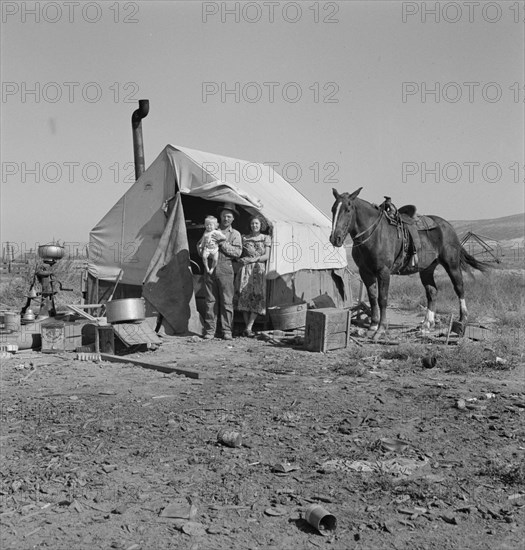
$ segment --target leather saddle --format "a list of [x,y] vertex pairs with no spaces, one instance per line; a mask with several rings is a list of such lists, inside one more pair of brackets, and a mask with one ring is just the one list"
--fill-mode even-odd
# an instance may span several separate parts
[[432,229],[437,227],[437,223],[433,219],[428,216],[418,214],[417,210],[415,205],[405,205],[397,209],[402,221],[406,224],[411,225],[415,225],[417,230],[422,231]]
[[427,231],[437,227],[437,223],[433,219],[428,216],[418,214],[417,209],[415,205],[405,205],[397,209],[392,203],[390,197],[385,196],[385,201],[380,205],[380,209],[384,211],[386,216],[390,223],[398,227],[398,230],[403,239],[403,252],[401,260],[398,268],[395,269],[395,273],[405,274],[417,272],[419,261],[418,254],[421,250],[421,241],[419,235],[419,231]]

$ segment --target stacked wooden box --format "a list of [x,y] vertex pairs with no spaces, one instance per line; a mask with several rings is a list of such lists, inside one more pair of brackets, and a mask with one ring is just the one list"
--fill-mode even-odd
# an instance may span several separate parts
[[54,353],[62,351],[73,351],[78,347],[82,345],[82,328],[85,322],[66,322],[52,318],[50,318],[41,324],[40,328],[42,344],[41,349],[41,353]]
[[305,349],[309,351],[324,352],[347,347],[350,337],[351,313],[350,309],[329,308],[309,309],[306,314],[306,320],[304,344]]

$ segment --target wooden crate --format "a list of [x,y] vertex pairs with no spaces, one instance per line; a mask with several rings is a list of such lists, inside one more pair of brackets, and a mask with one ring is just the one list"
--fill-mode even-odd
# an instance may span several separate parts
[[82,345],[82,326],[86,323],[80,322],[66,322],[52,318],[41,323],[41,328],[42,346],[41,351],[44,353],[53,353],[59,351],[73,351],[78,347]]
[[327,308],[307,310],[306,319],[304,346],[307,351],[324,352],[347,347],[349,341],[351,318],[351,312],[349,309]]
[[86,321],[77,321],[73,322],[66,322],[64,327],[65,331],[65,351],[74,351],[78,347],[82,345],[82,328]]
[[41,353],[55,353],[61,351],[65,351],[65,323],[51,319],[41,324],[41,338],[42,340]]

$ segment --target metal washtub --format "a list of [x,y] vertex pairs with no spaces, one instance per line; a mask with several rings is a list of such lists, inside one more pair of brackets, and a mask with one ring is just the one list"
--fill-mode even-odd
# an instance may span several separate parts
[[106,316],[109,323],[131,322],[144,320],[146,318],[144,298],[126,298],[124,299],[112,300],[106,303]]
[[274,329],[279,330],[288,330],[305,327],[306,321],[307,303],[298,303],[296,304],[270,307],[268,310],[272,324]]

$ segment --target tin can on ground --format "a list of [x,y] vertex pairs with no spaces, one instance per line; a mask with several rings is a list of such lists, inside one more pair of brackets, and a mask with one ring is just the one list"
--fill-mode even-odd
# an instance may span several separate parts
[[230,429],[223,429],[218,432],[217,437],[218,442],[230,447],[242,447],[242,437],[240,433]]
[[331,534],[336,529],[337,523],[336,517],[328,512],[325,508],[318,504],[313,504],[309,505],[305,512],[305,520],[323,535]]

